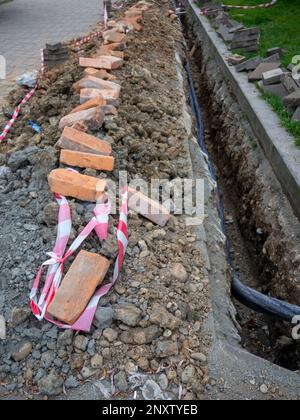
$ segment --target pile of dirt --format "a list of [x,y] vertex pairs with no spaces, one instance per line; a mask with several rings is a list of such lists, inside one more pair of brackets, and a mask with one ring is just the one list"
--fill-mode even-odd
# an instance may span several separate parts
[[[114,290],[100,300],[94,327],[89,334],[74,334],[70,331],[62,331],[47,322],[37,322],[28,309],[28,294],[39,266],[53,246],[55,240],[57,207],[48,189],[47,176],[50,170],[58,166],[58,155],[54,146],[60,135],[58,121],[80,102],[71,85],[83,76],[78,64],[78,55],[74,52],[68,62],[56,70],[48,72],[37,93],[26,107],[9,135],[6,145],[0,147],[0,165],[8,169],[0,179],[0,211],[3,217],[0,240],[0,261],[1,279],[0,314],[4,315],[7,323],[7,338],[0,341],[0,395],[8,397],[19,395],[37,399],[37,394],[58,395],[80,387],[87,380],[95,380],[104,398],[112,392],[110,378],[114,378],[114,397],[132,397],[134,390],[138,391],[137,398],[149,399],[154,396],[169,399],[176,399],[183,389],[184,399],[202,398],[203,393],[212,385],[207,372],[207,348],[210,339],[204,329],[210,309],[208,297],[208,281],[203,268],[202,258],[193,229],[186,226],[184,216],[173,216],[165,228],[161,228],[135,214],[129,216],[129,246],[120,278]],[[170,4],[166,1],[156,4],[145,14],[142,33],[128,33],[128,47],[125,52],[125,67],[114,72],[122,87],[122,98],[118,116],[106,120],[102,130],[92,134],[111,141],[117,167],[111,175],[88,169],[82,173],[118,181],[120,169],[127,171],[128,181],[139,178],[149,182],[154,178],[170,181],[186,177],[190,174],[188,150],[184,142],[186,135],[182,113],[183,96],[178,78],[175,50],[181,48],[183,39],[178,24],[164,15]],[[113,260],[117,251],[115,232],[118,216],[111,218],[109,240],[101,245],[94,234],[82,246],[86,250],[103,254]],[[91,218],[94,205],[70,199],[72,208],[73,228],[72,240]],[[39,122],[43,130],[41,134],[34,134],[25,122],[29,119]],[[10,102],[13,107],[24,93],[19,89],[11,94]],[[93,42],[85,48],[85,53],[95,47]]]

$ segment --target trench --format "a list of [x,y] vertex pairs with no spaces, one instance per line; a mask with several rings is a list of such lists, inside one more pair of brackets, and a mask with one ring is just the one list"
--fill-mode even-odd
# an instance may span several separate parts
[[[178,13],[186,45],[186,61],[187,77],[191,77],[200,106],[204,135],[204,145],[211,159],[212,171],[218,184],[224,228],[227,238],[228,263],[238,279],[246,286],[265,295],[280,299],[282,296],[274,296],[274,291],[272,285],[273,278],[278,274],[278,267],[268,257],[264,251],[264,245],[268,239],[268,232],[258,228],[252,221],[258,219],[256,207],[248,204],[252,201],[242,196],[241,192],[245,195],[245,189],[237,182],[238,176],[238,169],[219,144],[219,134],[224,128],[225,123],[221,120],[212,119],[212,110],[218,106],[215,101],[214,95],[207,82],[207,76],[203,70],[201,46],[195,49],[195,42],[192,38],[186,13]],[[232,300],[237,312],[236,320],[241,340],[241,345],[249,352],[282,367],[292,371],[300,371],[300,342],[292,339],[292,330],[293,326],[290,322],[255,311],[242,303],[232,295]],[[291,308],[299,314],[299,307],[295,306]],[[192,59],[188,55],[193,51]],[[257,148],[257,144],[253,144],[253,148]]]

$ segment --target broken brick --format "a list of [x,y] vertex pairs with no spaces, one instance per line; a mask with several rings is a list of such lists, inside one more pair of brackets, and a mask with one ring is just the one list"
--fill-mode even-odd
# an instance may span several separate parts
[[[139,32],[140,31],[144,28],[143,27],[139,22],[143,19],[142,18],[141,16],[137,16],[135,17],[127,17],[119,20],[120,23],[134,30]],[[176,14],[175,16],[177,17]]]
[[120,43],[112,43],[104,45],[103,45],[96,51],[100,54],[102,53],[104,55],[110,55],[108,54],[112,51],[115,51],[119,49],[120,49],[121,45]]
[[107,142],[91,135],[86,133],[81,132],[73,128],[69,127],[65,127],[63,131],[62,135],[56,145],[61,148],[64,149],[81,152],[90,153],[98,155],[110,155],[112,151],[111,145]]
[[166,225],[166,224],[170,218],[170,214],[168,210],[162,205],[156,201],[149,198],[141,192],[129,187],[128,190],[128,204],[129,208],[135,211],[143,216],[148,219],[162,227]]
[[65,169],[58,169],[52,170],[48,176],[48,181],[51,191],[58,194],[68,197],[76,198],[80,200],[85,201],[95,202],[100,199],[103,194],[105,190],[107,185],[105,180],[100,179],[93,177],[85,175]]
[[80,90],[80,102],[81,104],[93,98],[100,96],[104,98],[108,104],[116,106],[119,106],[119,93],[113,90],[109,89],[93,89],[85,88]]
[[74,151],[68,150],[62,150],[60,156],[60,163],[67,165],[83,168],[89,168],[97,170],[112,171],[114,166],[115,159],[111,156],[102,156],[94,154]]
[[81,57],[79,58],[79,62],[80,66],[85,67],[92,67],[100,69],[111,70],[120,68],[123,64],[123,60],[117,57],[109,56],[99,56],[101,57],[93,58],[87,58]]
[[100,70],[89,67],[84,70],[84,75],[87,76],[92,76],[103,79],[104,80],[108,80],[112,81],[117,80],[117,77],[109,73],[105,70],[104,69]]
[[82,122],[76,122],[72,127],[72,128],[81,132],[86,132],[88,131],[88,127],[81,121]]
[[120,93],[121,87],[119,84],[110,81],[106,81],[102,79],[92,76],[88,76],[78,81],[81,88],[103,89],[110,89]]
[[142,12],[142,10],[134,9],[129,9],[129,10],[125,12],[125,16],[129,18],[140,17],[141,19],[142,15],[143,10]]
[[[109,50],[104,49],[105,46],[103,46],[99,48],[93,56],[95,58],[99,57],[100,56],[113,56],[121,59],[124,60],[125,56],[124,52],[123,51],[111,50],[107,49]],[[110,45],[109,43],[108,45]]]
[[78,93],[80,90],[80,81],[75,82],[72,86],[72,89],[76,92]]
[[117,116],[118,114],[118,112],[116,108],[112,105],[106,105],[103,107],[103,111],[105,115],[112,115]]
[[81,111],[95,107],[99,106],[103,106],[102,107],[106,105],[106,100],[100,95],[96,97],[91,99],[88,101],[80,105],[71,111],[71,113],[73,113]]
[[104,121],[104,114],[101,107],[96,107],[77,112],[74,112],[66,116],[61,119],[59,124],[59,128],[62,129],[67,126],[72,127],[75,123],[83,121],[90,129],[96,129],[101,128]]
[[125,42],[126,38],[124,31],[119,28],[114,28],[103,32],[103,34],[104,44],[115,43],[121,43]]
[[81,250],[75,259],[60,285],[53,300],[50,304],[47,311],[51,316],[67,324],[72,325],[80,316],[84,311],[95,291],[98,286],[102,283],[109,268],[110,263],[108,259],[100,255],[82,250]]

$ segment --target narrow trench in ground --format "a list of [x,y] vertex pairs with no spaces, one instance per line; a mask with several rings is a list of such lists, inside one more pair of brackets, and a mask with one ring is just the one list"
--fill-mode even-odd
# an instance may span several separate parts
[[[241,207],[242,199],[236,180],[234,168],[231,168],[230,176],[228,176],[228,158],[221,153],[216,143],[216,131],[222,129],[222,121],[216,126],[216,122],[210,121],[210,112],[214,99],[201,75],[201,53],[196,51],[193,60],[189,60],[199,102],[203,112],[205,129],[205,142],[217,175],[218,183],[224,206],[227,234],[231,248],[233,267],[239,275],[240,280],[248,286],[265,294],[269,293],[269,285],[277,268],[263,254],[263,245],[266,239],[263,232],[256,235],[243,228],[244,224],[239,223],[242,217],[250,220],[251,211],[255,213],[255,209]],[[240,334],[242,341],[242,346],[250,352],[280,366],[293,371],[300,371],[300,343],[292,340],[292,326],[282,321],[276,321],[245,307],[233,298],[233,301],[237,311],[237,320],[240,326]],[[183,30],[187,45],[187,58],[193,46],[193,42],[189,38],[184,17],[182,18]],[[259,238],[254,241],[254,237]]]

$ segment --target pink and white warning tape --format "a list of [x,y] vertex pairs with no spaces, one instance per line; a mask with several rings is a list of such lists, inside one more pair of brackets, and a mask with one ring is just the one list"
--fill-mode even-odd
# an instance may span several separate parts
[[[278,0],[272,0],[271,2],[259,4],[257,5],[243,5],[245,6],[237,5],[228,5],[222,4],[222,7],[225,9],[236,9],[247,10],[260,9],[267,8],[271,7],[276,4]],[[200,15],[205,15],[207,10],[208,9],[202,8],[200,11]]]
[[[4,140],[21,112],[21,108],[29,101],[34,94],[38,87],[38,84],[40,79],[44,73],[45,68],[44,63],[44,49],[40,49],[40,69],[37,82],[34,88],[29,91],[16,108],[10,120],[6,124],[0,136],[0,144]],[[97,31],[88,36],[74,41],[75,45],[79,46],[89,42],[93,39],[102,36],[102,31]]]
[[117,9],[115,10],[120,10],[124,7],[125,3],[126,2],[118,4],[116,3],[112,4],[112,8]]
[[107,6],[105,2],[104,11],[104,25],[106,29],[107,27],[108,19],[108,15]]
[[22,106],[26,104],[31,98],[34,94],[36,90],[38,87],[39,80],[44,73],[44,51],[42,48],[40,51],[40,69],[37,81],[35,87],[29,91],[19,104],[14,111],[14,112],[11,119],[7,122],[1,134],[0,135],[0,143],[5,139],[11,128],[19,115],[21,111]]
[[[80,331],[89,332],[92,324],[98,303],[101,297],[107,294],[116,282],[122,267],[128,243],[127,219],[128,209],[128,188],[126,187],[122,193],[122,199],[119,222],[117,229],[117,237],[119,249],[111,281],[98,289],[93,296],[85,310],[77,321],[72,325],[67,325],[57,321],[47,314],[47,309],[54,297],[61,283],[65,262],[80,246],[94,229],[100,240],[106,240],[108,233],[108,225],[110,209],[109,197],[105,197],[105,202],[97,204],[94,210],[95,217],[92,219],[75,240],[66,252],[66,248],[71,232],[72,225],[70,207],[65,197],[58,195],[54,195],[59,205],[57,238],[53,251],[48,254],[51,258],[44,262],[40,268],[32,288],[30,295],[30,302],[31,310],[38,320],[45,319],[61,328],[70,329]],[[39,286],[45,265],[49,267],[43,289],[39,299],[37,297]]]
[[80,46],[84,44],[89,42],[95,38],[102,36],[102,31],[98,31],[96,32],[95,32],[90,35],[83,38],[77,39],[73,42],[76,46]]
[[226,8],[233,9],[246,9],[244,10],[251,9],[268,8],[276,4],[277,2],[277,0],[272,0],[271,2],[259,4],[258,5],[246,6],[248,5],[243,6],[235,5],[223,5],[225,4],[221,5]]

